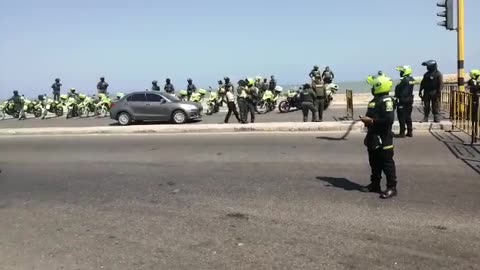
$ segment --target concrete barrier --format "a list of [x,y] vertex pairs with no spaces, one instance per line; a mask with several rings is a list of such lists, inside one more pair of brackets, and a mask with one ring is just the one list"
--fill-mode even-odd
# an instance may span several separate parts
[[[364,132],[365,129],[362,123],[357,121],[346,121],[342,122],[325,122],[315,123],[291,122],[269,123],[239,124],[226,124],[180,125],[139,125],[123,127],[119,126],[83,127],[40,128],[0,129],[0,136],[39,135],[77,135],[100,134],[162,134],[185,133],[210,133],[233,132],[342,132],[351,131]],[[425,130],[450,130],[452,125],[450,121],[444,121],[440,123],[414,123],[414,129],[418,131]],[[399,131],[398,123],[394,123],[394,131]]]

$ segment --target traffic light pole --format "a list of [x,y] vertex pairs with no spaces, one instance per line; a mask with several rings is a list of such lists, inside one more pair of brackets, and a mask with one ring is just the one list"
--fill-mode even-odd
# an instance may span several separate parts
[[457,0],[458,25],[457,26],[457,39],[458,61],[458,75],[457,73],[458,79],[458,85],[459,91],[465,91],[465,85],[464,87],[465,82],[464,73],[464,42],[465,38],[464,33],[464,0]]

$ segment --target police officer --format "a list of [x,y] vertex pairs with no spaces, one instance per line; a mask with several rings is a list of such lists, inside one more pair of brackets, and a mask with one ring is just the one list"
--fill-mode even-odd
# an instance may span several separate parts
[[24,110],[24,98],[18,94],[20,93],[16,90],[13,91],[13,95],[10,99],[6,100],[9,102],[13,102],[15,108],[16,109],[14,110],[19,112],[19,116],[18,120],[22,120],[26,118],[26,116]]
[[230,78],[226,76],[224,78],[225,85],[224,87],[227,92],[229,91],[230,92],[233,94],[234,92],[234,86],[231,82]]
[[151,90],[154,91],[160,91],[160,87],[158,85],[158,81],[154,80],[153,82],[152,80],[152,85]]
[[71,88],[69,94],[68,92],[68,97],[71,98],[71,97],[77,99],[78,99],[78,93],[76,93],[76,89],[75,88]]
[[422,63],[422,65],[427,67],[427,71],[424,76],[421,82],[419,96],[423,100],[424,106],[424,117],[423,122],[428,122],[429,118],[430,111],[432,111],[434,116],[434,122],[439,122],[439,103],[443,86],[443,77],[442,72],[438,71],[437,62],[434,60],[430,60]]
[[223,86],[223,81],[222,80],[218,80],[217,84],[218,82],[218,90],[219,92],[225,89],[224,84]]
[[407,131],[406,136],[411,137],[413,136],[412,121],[411,113],[412,114],[414,98],[413,94],[414,84],[415,79],[411,76],[412,72],[412,68],[409,66],[400,66],[395,69],[400,72],[401,81],[395,88],[395,97],[397,100],[397,113],[398,119],[400,126],[400,130],[399,137],[405,137],[405,131]]
[[[393,137],[392,127],[394,120],[394,99],[388,95],[392,87],[393,83],[391,79],[386,76],[369,76],[367,81],[372,87],[372,93],[374,97],[369,103],[367,113],[365,117],[361,117],[361,120],[368,129],[364,143],[368,150],[368,154],[371,171],[370,184],[360,189],[364,192],[370,192],[381,193],[380,197],[384,199],[392,198],[398,194],[396,188],[397,184],[395,163],[393,158],[394,154]],[[387,189],[382,193],[380,184],[382,176],[382,170],[385,174],[387,179]]]
[[308,121],[308,116],[310,110],[312,113],[312,122],[317,122],[317,117],[315,104],[316,100],[316,95],[311,88],[310,84],[304,84],[301,90],[300,91],[300,98],[303,115],[303,121],[306,122]]
[[[246,92],[247,96],[246,98],[247,110],[246,114],[250,113],[251,118],[250,122],[253,123],[255,122],[256,104],[256,102],[258,98],[258,88],[255,87],[255,80],[253,79],[248,79]],[[245,120],[247,120],[247,117],[245,117]]]
[[240,122],[244,124],[248,123],[247,122],[247,102],[246,100],[247,96],[247,92],[246,90],[247,84],[245,80],[240,80],[238,81],[237,94],[237,102],[239,107],[240,115]]
[[264,78],[264,80],[262,84],[261,94],[262,93],[263,93],[268,90],[269,86],[268,79],[266,78]]
[[312,85],[313,89],[316,89],[317,87],[317,85],[321,85],[322,83],[322,75],[319,69],[319,66],[315,65],[313,68],[313,70],[309,73],[309,77],[310,77],[312,81]]
[[315,103],[316,112],[318,112],[318,121],[323,121],[323,114],[325,106],[326,96],[326,90],[325,85],[317,85],[314,90],[316,96]]
[[60,83],[60,79],[56,77],[55,82],[51,87],[53,91],[53,97],[55,101],[59,101],[61,89],[62,84]]
[[171,84],[171,80],[172,79],[168,78],[166,79],[166,83],[164,87],[164,91],[168,93],[169,94],[173,95],[175,91],[175,89],[172,83]]
[[105,78],[103,77],[101,77],[100,80],[97,85],[98,94],[107,94],[107,89],[109,85],[105,80]]
[[[479,69],[475,69],[470,71],[470,78],[466,85],[470,88],[469,89],[470,93],[472,93],[472,97],[473,105],[472,111],[473,117],[472,115],[472,120],[474,123],[478,123],[478,118],[479,112],[478,114],[479,105],[480,99],[479,101],[480,89],[480,71]],[[473,128],[478,128],[478,124],[473,126],[475,127]],[[477,131],[476,129],[477,133],[478,135],[478,129]]]
[[277,82],[274,76],[275,75],[271,75],[269,85],[269,90],[273,91],[277,85]]
[[223,87],[225,88],[219,90],[219,92],[222,96],[222,102],[224,102],[227,104],[228,110],[227,114],[224,120],[224,123],[228,123],[230,118],[232,114],[233,113],[238,122],[242,122],[239,114],[236,107],[235,101],[235,97],[233,93],[233,91],[228,91],[226,87]]
[[187,89],[187,97],[188,99],[186,100],[190,100],[191,95],[196,92],[197,88],[196,87],[194,83],[193,85],[193,80],[190,78],[188,78],[187,81],[188,82]]
[[331,71],[329,66],[327,66],[323,72],[322,75],[322,79],[324,84],[329,84],[333,82],[334,77],[335,77],[333,72]]

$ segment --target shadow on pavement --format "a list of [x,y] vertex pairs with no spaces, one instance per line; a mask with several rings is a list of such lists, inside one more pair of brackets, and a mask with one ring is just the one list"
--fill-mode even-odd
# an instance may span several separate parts
[[316,177],[317,180],[323,181],[328,183],[328,185],[327,186],[339,188],[343,189],[347,191],[360,191],[360,190],[363,186],[354,182],[351,181],[345,178],[340,178],[324,176],[319,176],[321,177]]
[[480,150],[474,145],[469,144],[463,139],[454,133],[463,134],[461,131],[438,131],[430,129],[429,131],[432,136],[445,145],[456,158],[462,160],[465,164],[471,168],[478,174],[480,174]]
[[351,131],[355,125],[357,123],[361,121],[359,120],[355,120],[354,122],[353,120],[346,132],[341,136],[337,138],[338,137],[333,137],[323,136],[315,137],[318,139],[323,140],[334,141],[338,141],[347,140],[347,138]]

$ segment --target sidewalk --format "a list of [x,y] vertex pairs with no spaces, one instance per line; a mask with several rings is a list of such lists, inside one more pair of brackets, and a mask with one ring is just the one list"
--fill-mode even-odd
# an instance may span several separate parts
[[[288,122],[266,123],[242,124],[215,124],[193,125],[143,125],[123,127],[119,126],[73,127],[37,128],[8,128],[0,129],[0,136],[33,135],[78,135],[101,134],[158,134],[191,133],[215,133],[238,132],[330,132],[334,131],[341,132],[348,132],[352,131],[359,132],[365,131],[364,125],[360,122],[356,121],[341,121],[333,122],[326,122],[317,123],[307,122]],[[451,121],[443,121],[440,123],[414,123],[414,130],[420,131],[423,130],[449,130],[451,127]],[[398,121],[394,125],[394,131],[398,132]]]

